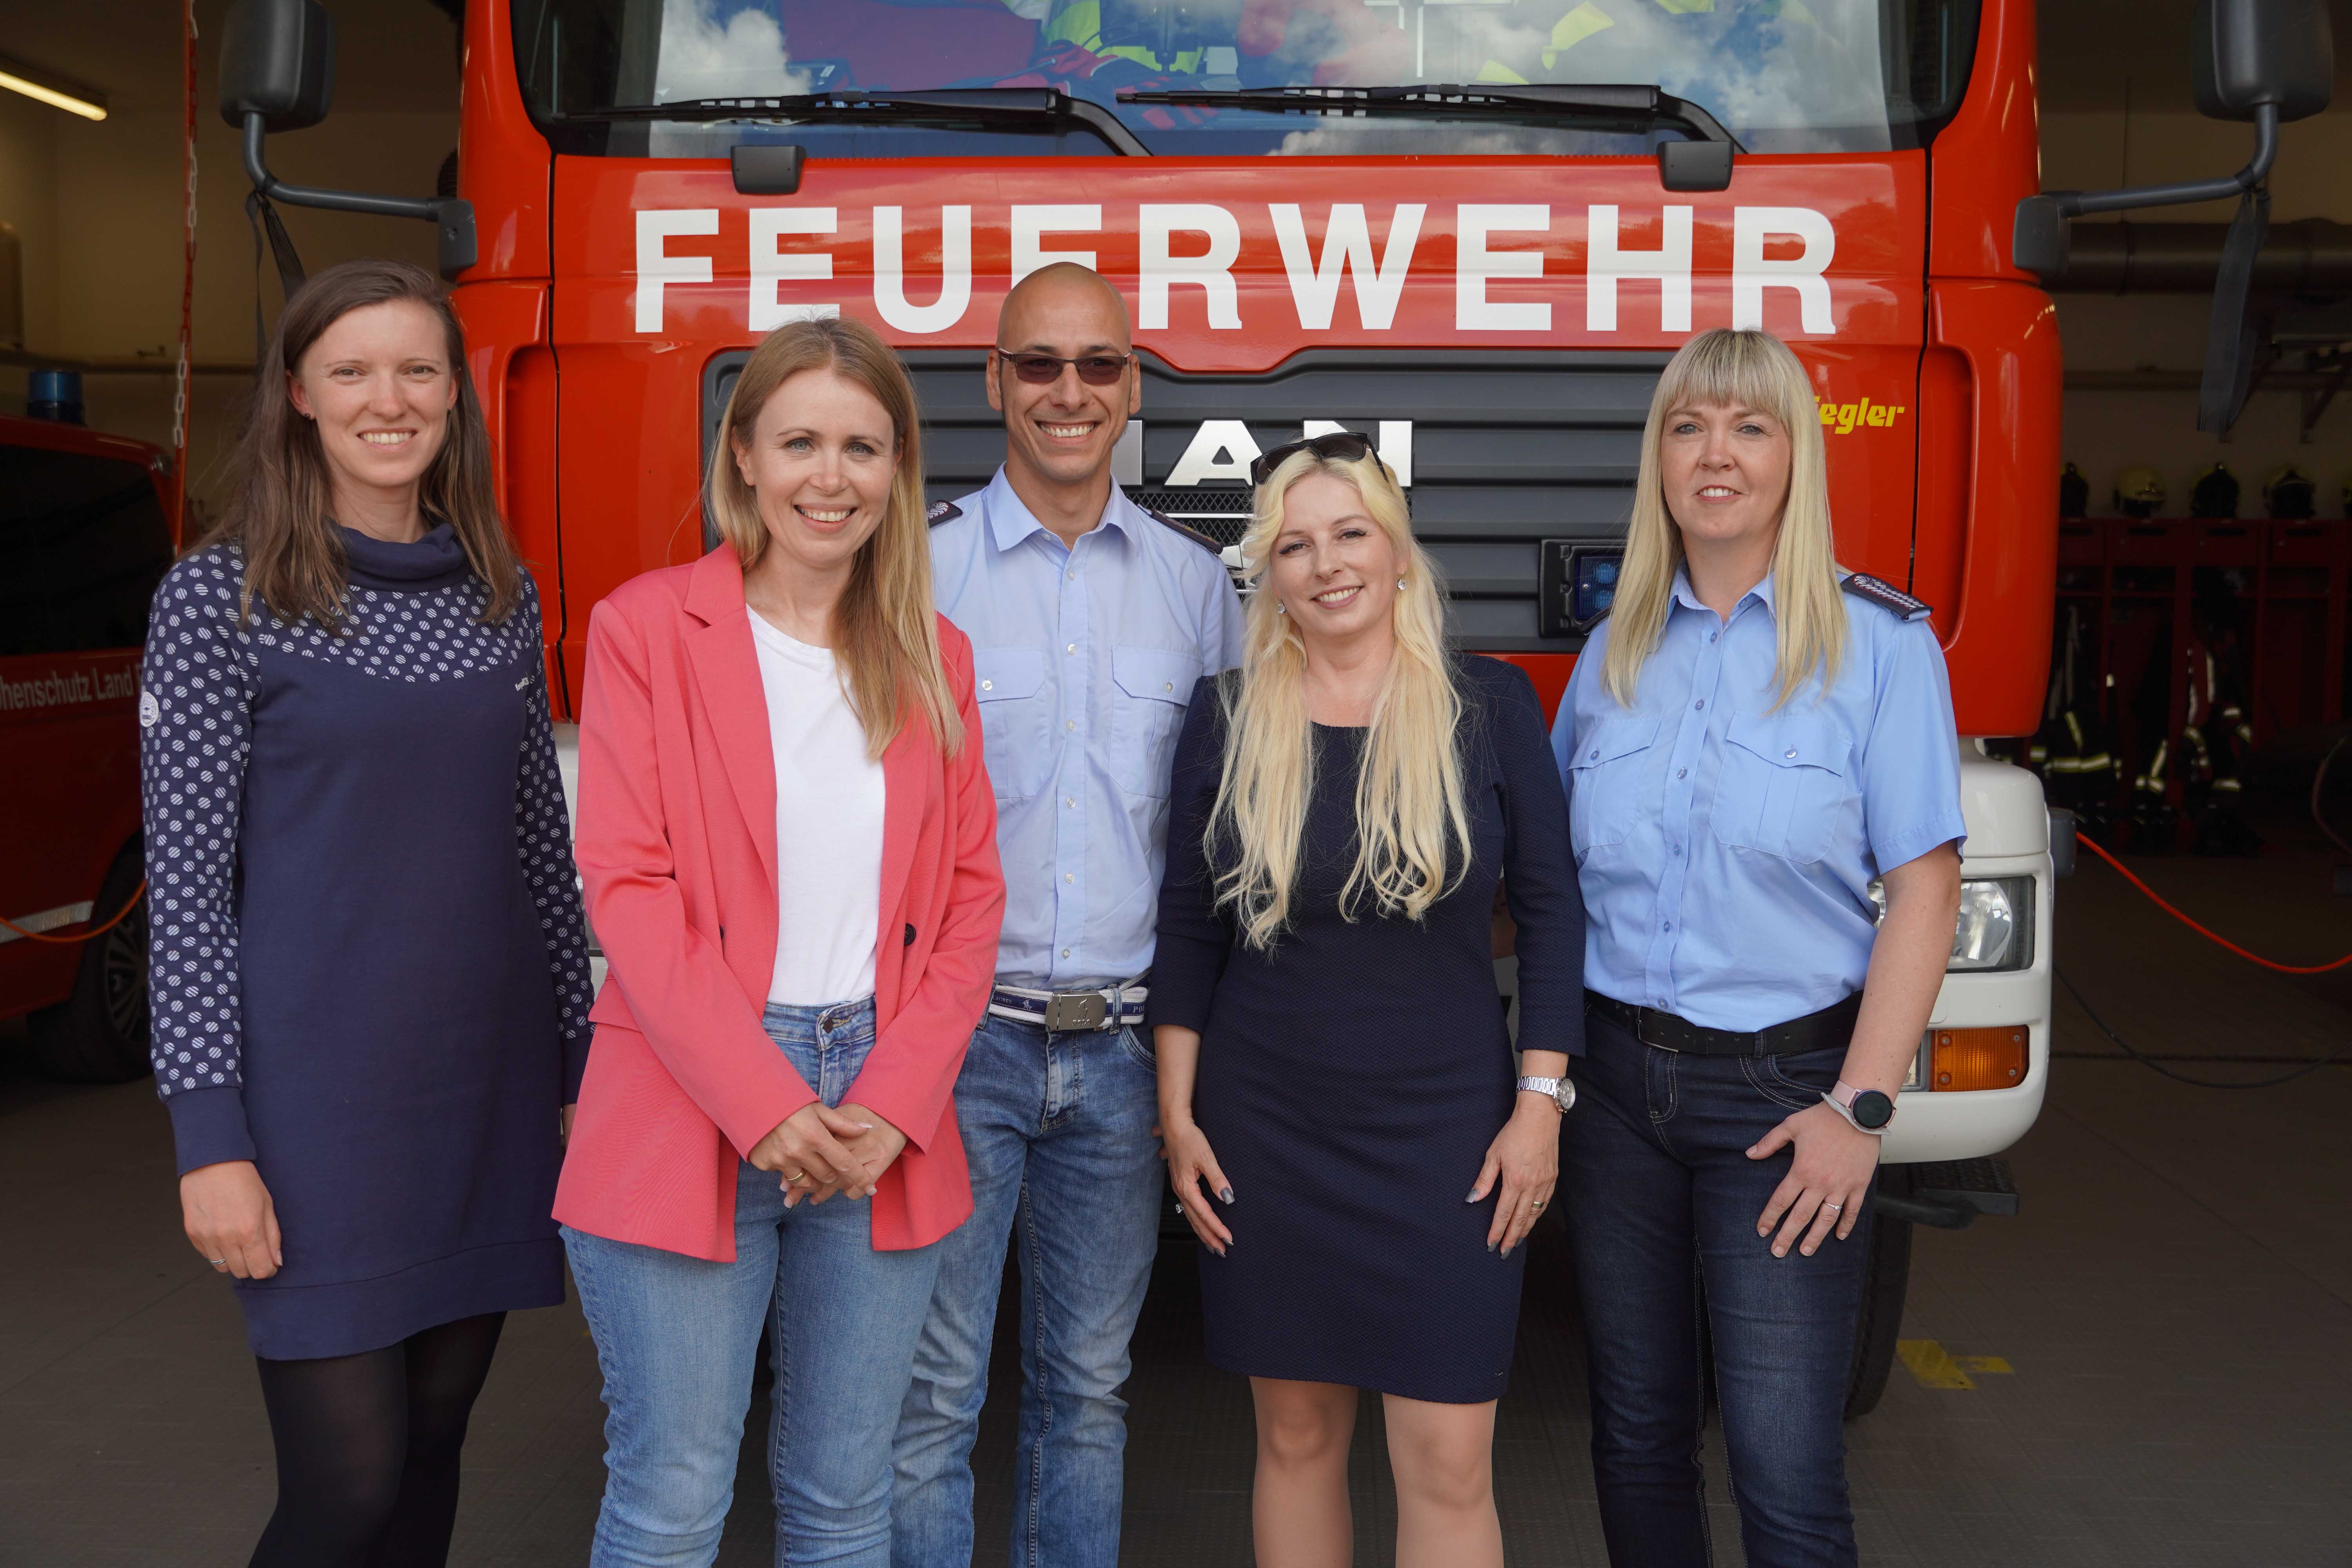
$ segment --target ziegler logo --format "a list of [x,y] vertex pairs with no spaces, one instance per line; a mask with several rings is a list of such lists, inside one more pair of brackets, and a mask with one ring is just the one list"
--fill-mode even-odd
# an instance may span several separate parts
[[1820,420],[1826,432],[1843,437],[1858,427],[1888,427],[1895,424],[1897,417],[1906,412],[1906,406],[1874,404],[1866,396],[1857,402],[1833,403],[1824,400],[1818,400]]
[[[1207,420],[1198,426],[1186,447],[1162,482],[1171,488],[1209,484],[1248,484],[1250,467],[1263,453],[1244,420]],[[1393,471],[1402,489],[1412,485],[1412,424],[1409,421],[1378,420],[1374,445],[1381,458]],[[1114,478],[1118,484],[1142,484],[1142,420],[1130,421],[1114,454]],[[1302,438],[1343,432],[1347,427],[1334,420],[1305,420],[1301,431]]]

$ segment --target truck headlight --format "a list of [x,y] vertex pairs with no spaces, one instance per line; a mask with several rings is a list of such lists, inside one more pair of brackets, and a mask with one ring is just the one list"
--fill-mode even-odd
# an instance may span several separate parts
[[2029,967],[2032,958],[2033,882],[2031,877],[1962,880],[1959,912],[1947,972],[2009,971]]
[[[2021,970],[2030,966],[2033,953],[2032,913],[2035,900],[2032,877],[1963,879],[1959,908],[1947,973],[1980,973]],[[1874,880],[1867,889],[1882,921],[1886,907],[1883,886]]]

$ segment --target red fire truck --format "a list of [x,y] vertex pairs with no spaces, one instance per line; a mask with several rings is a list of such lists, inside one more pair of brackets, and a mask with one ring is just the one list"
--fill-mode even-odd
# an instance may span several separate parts
[[0,820],[7,823],[7,848],[0,857],[0,1017],[28,1014],[36,1055],[49,1075],[80,1081],[120,1081],[149,1071],[146,921],[139,902],[142,879],[138,726],[139,671],[151,596],[174,552],[164,454],[152,446],[54,420],[0,417]]
[[[2022,735],[2039,723],[2053,608],[2061,360],[2052,301],[2011,253],[2022,201],[2062,252],[2067,216],[2039,193],[2032,0],[477,0],[466,6],[462,117],[453,189],[416,201],[288,187],[267,171],[264,135],[322,115],[326,18],[313,0],[242,0],[224,46],[223,110],[245,128],[247,174],[277,199],[434,220],[502,465],[502,497],[547,604],[551,688],[577,702],[590,606],[627,578],[708,547],[696,493],[732,379],[760,336],[790,319],[848,312],[900,347],[921,392],[933,497],[982,485],[1003,451],[981,375],[1002,296],[1027,270],[1071,257],[1117,280],[1132,304],[1146,387],[1117,476],[1139,500],[1233,542],[1246,514],[1249,459],[1274,444],[1336,426],[1365,431],[1409,486],[1416,529],[1447,574],[1459,642],[1526,666],[1550,703],[1611,595],[1649,391],[1673,347],[1708,326],[1762,326],[1790,340],[1815,380],[1841,558],[1932,603],[1965,737]],[[2051,826],[2036,779],[1965,746],[1966,896],[1950,968],[1893,1134],[1854,1405],[1874,1401],[1899,1321],[1912,1219],[1950,1224],[2015,1205],[1990,1161],[2033,1123],[2049,1066]]]

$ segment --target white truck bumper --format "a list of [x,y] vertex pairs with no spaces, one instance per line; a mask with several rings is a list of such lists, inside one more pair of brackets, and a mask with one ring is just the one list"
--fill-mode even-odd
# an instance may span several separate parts
[[1883,1163],[1946,1161],[1995,1154],[2013,1144],[2033,1123],[2042,1104],[2050,1061],[2053,876],[2047,809],[2039,779],[2021,768],[1989,758],[1965,739],[1962,745],[1962,804],[1969,837],[1963,847],[1963,879],[2031,877],[2033,880],[2031,963],[2014,971],[1948,973],[1931,1015],[1929,1030],[2021,1026],[2029,1029],[2029,1067],[2021,1083],[2003,1089],[1938,1092],[1933,1089],[1925,1039],[1912,1084],[1899,1096],[1896,1120],[1882,1142]]

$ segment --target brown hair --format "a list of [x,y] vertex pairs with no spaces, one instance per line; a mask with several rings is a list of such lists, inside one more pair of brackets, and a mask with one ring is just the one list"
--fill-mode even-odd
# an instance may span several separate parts
[[733,387],[710,458],[703,499],[708,516],[748,574],[771,543],[753,490],[742,479],[734,454],[750,448],[761,410],[785,382],[805,371],[825,369],[870,393],[892,420],[897,465],[884,518],[858,552],[833,616],[844,689],[866,731],[869,756],[878,760],[898,731],[905,707],[919,709],[942,752],[952,755],[962,741],[962,726],[941,665],[933,603],[916,395],[902,362],[874,330],[854,320],[831,318],[790,322],[771,332],[746,362]]
[[428,516],[449,524],[474,571],[491,590],[482,619],[501,622],[518,606],[521,589],[519,560],[496,506],[490,447],[479,403],[467,369],[462,329],[436,280],[414,264],[384,258],[341,263],[314,275],[288,299],[257,373],[252,405],[234,455],[232,498],[220,521],[199,543],[237,542],[246,556],[240,618],[249,617],[256,598],[288,622],[306,616],[340,631],[348,582],[343,546],[331,525],[331,485],[316,426],[293,409],[286,384],[310,348],[333,323],[353,310],[395,301],[411,301],[430,311],[441,323],[457,396],[447,416],[441,448],[420,481],[420,506]]

